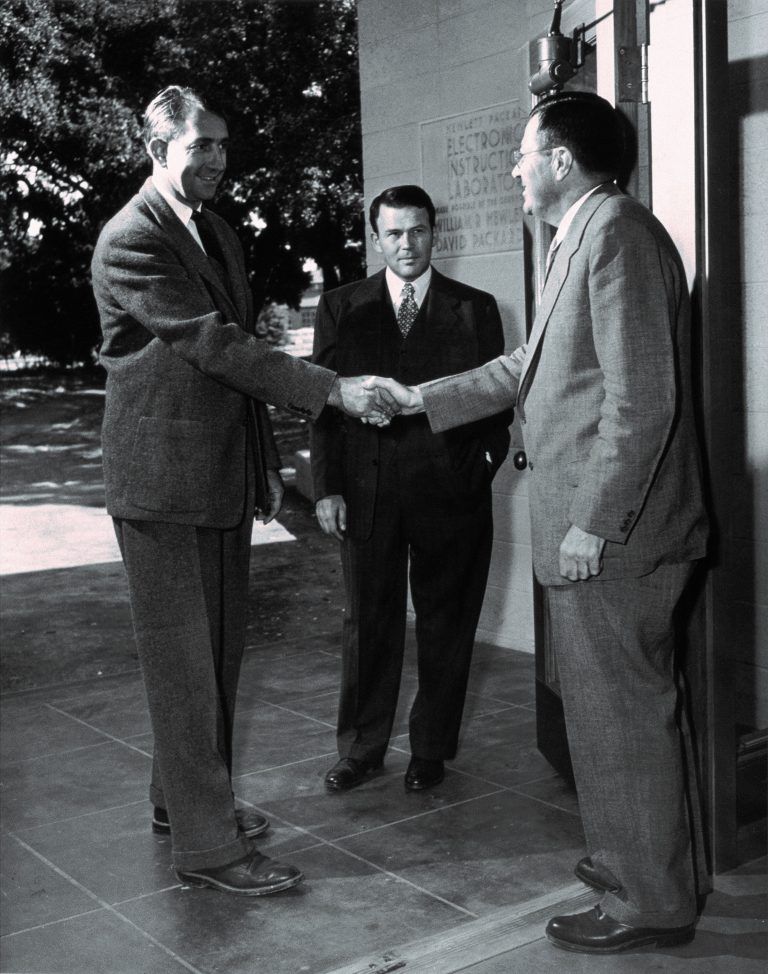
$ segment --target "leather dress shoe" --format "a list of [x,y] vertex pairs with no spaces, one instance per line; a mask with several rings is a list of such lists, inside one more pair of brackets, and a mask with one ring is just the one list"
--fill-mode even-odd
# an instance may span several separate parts
[[303,873],[296,867],[273,860],[256,851],[243,858],[219,867],[193,870],[177,870],[178,877],[185,884],[197,887],[211,887],[218,890],[235,894],[253,896],[273,894],[291,888],[303,880]]
[[[235,809],[235,816],[239,830],[249,838],[253,838],[264,833],[269,827],[269,820],[254,811],[246,809]],[[167,812],[165,809],[155,806],[152,821],[152,830],[159,834],[170,834],[171,828]]]
[[328,791],[339,791],[348,790],[360,784],[373,772],[381,768],[383,763],[381,759],[371,761],[347,757],[339,760],[327,773],[325,777],[325,786]]
[[440,760],[424,759],[413,756],[410,761],[404,780],[406,791],[419,791],[427,789],[436,785],[444,780],[444,762]]
[[600,892],[618,892],[621,887],[618,885],[605,880],[593,864],[589,857],[585,857],[578,862],[574,870],[575,876],[584,883],[594,889]]
[[599,954],[610,954],[646,946],[669,947],[689,943],[693,938],[696,927],[693,923],[682,927],[666,928],[629,926],[613,919],[602,911],[599,905],[584,913],[554,917],[546,926],[546,936],[555,946],[570,951]]

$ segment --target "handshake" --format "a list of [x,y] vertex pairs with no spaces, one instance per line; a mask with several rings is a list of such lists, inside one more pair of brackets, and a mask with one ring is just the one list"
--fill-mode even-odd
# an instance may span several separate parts
[[347,414],[375,426],[386,426],[395,414],[409,415],[425,411],[419,386],[405,386],[392,379],[375,376],[359,376],[357,377],[336,377],[327,404],[337,407]]

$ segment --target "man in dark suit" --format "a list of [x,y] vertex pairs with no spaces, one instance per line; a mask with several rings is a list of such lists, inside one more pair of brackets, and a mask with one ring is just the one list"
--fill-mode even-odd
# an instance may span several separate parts
[[621,162],[622,133],[614,107],[594,94],[575,92],[547,98],[535,107],[525,130],[513,173],[522,183],[524,210],[557,227],[548,274],[527,349],[470,372],[408,390],[382,383],[408,410],[426,410],[432,430],[442,431],[517,403],[528,458],[534,568],[545,587],[574,772],[589,856],[577,865],[577,875],[602,893],[600,905],[585,913],[553,918],[546,934],[559,948],[605,954],[649,944],[672,947],[693,937],[697,895],[707,882],[697,835],[698,801],[690,753],[684,764],[675,675],[673,613],[697,560],[704,556],[707,532],[691,390],[690,309],[684,266],[667,232],[648,210],[613,185]]
[[[347,422],[335,411],[324,411],[312,430],[311,452],[317,515],[323,529],[340,540],[347,599],[342,646],[342,681],[338,720],[339,762],[326,774],[326,787],[334,792],[354,787],[381,766],[389,740],[398,698],[405,641],[408,575],[416,618],[419,688],[410,713],[411,760],[404,780],[407,790],[421,790],[438,784],[444,777],[444,761],[455,756],[475,633],[486,586],[492,543],[491,480],[508,452],[510,415],[496,416],[435,437],[423,417],[399,418],[386,428]],[[481,364],[503,352],[503,331],[495,299],[489,294],[448,279],[430,266],[436,212],[429,196],[419,186],[395,186],[375,198],[370,209],[373,244],[387,268],[369,278],[324,294],[317,311],[313,361],[344,375],[391,374],[405,382],[419,382]]]
[[251,528],[256,510],[268,521],[279,511],[283,492],[278,458],[264,402],[271,402],[313,419],[328,405],[360,415],[376,407],[357,379],[348,380],[272,349],[254,336],[254,315],[242,252],[233,229],[201,205],[213,198],[225,171],[228,136],[226,121],[192,90],[173,86],[158,94],[145,112],[144,137],[154,170],[140,191],[102,230],[94,254],[91,274],[103,331],[101,361],[108,372],[102,442],[107,510],[112,515],[127,572],[136,641],[146,687],[155,744],[150,797],[154,807],[153,829],[172,833],[174,866],[185,883],[248,895],[268,894],[294,886],[303,877],[296,867],[274,862],[257,852],[250,840],[268,827],[266,819],[252,811],[235,811],[231,780],[233,715],[244,641]]

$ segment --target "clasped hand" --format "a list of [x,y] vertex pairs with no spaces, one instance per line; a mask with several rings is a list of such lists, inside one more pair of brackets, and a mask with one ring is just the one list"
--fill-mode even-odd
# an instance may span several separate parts
[[329,402],[336,405],[349,415],[359,418],[365,423],[377,426],[387,426],[395,414],[413,414],[423,411],[423,401],[418,387],[405,386],[392,379],[375,376],[339,377],[336,381],[335,389]]

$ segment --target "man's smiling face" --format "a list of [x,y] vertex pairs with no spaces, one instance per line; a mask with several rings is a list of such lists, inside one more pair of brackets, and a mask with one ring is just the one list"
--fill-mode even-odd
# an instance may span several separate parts
[[169,190],[180,200],[195,208],[201,203],[213,199],[226,169],[229,134],[226,123],[220,116],[198,109],[187,118],[181,131],[166,143],[164,169]]

